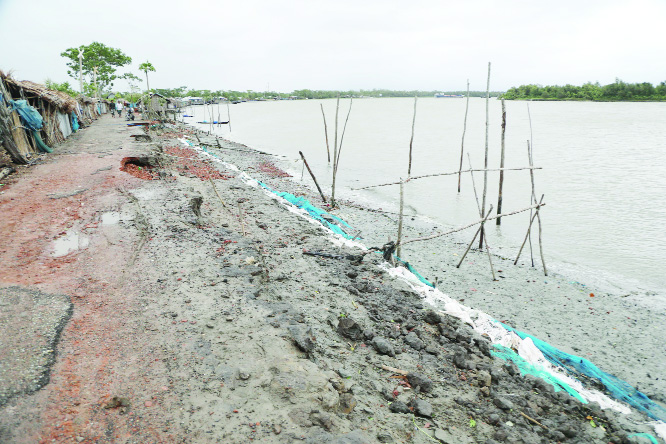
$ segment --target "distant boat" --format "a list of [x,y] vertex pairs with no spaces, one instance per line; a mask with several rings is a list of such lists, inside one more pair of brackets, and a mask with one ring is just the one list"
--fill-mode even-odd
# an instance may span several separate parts
[[464,98],[464,95],[460,94],[449,94],[439,93],[435,93],[434,97],[437,98]]

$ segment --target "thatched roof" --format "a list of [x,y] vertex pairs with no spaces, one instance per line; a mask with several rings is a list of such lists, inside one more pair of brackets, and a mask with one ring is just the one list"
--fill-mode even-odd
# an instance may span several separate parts
[[70,113],[76,109],[76,101],[66,93],[50,89],[43,85],[28,81],[19,81],[12,78],[11,75],[0,72],[0,76],[4,82],[16,88],[23,89],[26,93],[35,95],[43,100],[51,103],[63,112]]

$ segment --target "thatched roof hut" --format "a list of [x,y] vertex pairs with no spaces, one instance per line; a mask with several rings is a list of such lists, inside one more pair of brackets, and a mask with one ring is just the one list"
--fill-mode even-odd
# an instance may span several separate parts
[[[65,93],[47,88],[46,86],[29,81],[18,81],[10,75],[0,71],[0,142],[15,163],[24,164],[32,157],[41,151],[50,152],[52,147],[64,141],[72,132],[72,117],[77,115],[77,121],[82,119],[84,111],[77,101]],[[42,118],[43,127],[37,131],[24,127],[17,111],[10,108],[10,100],[24,100],[40,114]],[[98,116],[93,109],[90,121]]]
[[2,75],[4,81],[10,86],[12,86],[17,89],[23,90],[26,99],[41,99],[51,103],[53,105],[59,110],[64,113],[70,113],[76,110],[76,100],[64,92],[49,89],[44,85],[38,84],[31,81],[18,81],[9,76]]

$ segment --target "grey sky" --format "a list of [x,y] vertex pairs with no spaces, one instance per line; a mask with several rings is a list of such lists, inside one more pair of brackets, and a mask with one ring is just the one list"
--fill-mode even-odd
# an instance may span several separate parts
[[[136,68],[148,59],[158,71],[151,73],[151,88],[185,87],[203,89],[267,90],[287,92],[297,89],[386,89],[463,90],[469,77],[472,90],[485,90],[487,63],[492,62],[491,90],[502,90],[525,83],[556,84],[593,82],[612,83],[616,77],[628,82],[660,82],[666,80],[665,32],[666,0],[559,0],[555,2],[519,0],[422,1],[360,0],[319,1],[315,0],[157,1],[92,0],[82,1],[0,0],[0,70],[14,70],[15,78],[42,82],[46,79],[68,81],[78,89],[78,83],[67,76],[65,61],[59,54],[67,48],[97,41],[122,50],[134,60],[129,70],[143,78]],[[128,90],[126,82],[117,82],[115,89]]]

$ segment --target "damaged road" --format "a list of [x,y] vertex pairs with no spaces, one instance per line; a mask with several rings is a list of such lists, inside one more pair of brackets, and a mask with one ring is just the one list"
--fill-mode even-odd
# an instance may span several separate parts
[[[458,320],[430,309],[407,283],[392,278],[382,267],[383,255],[331,243],[327,232],[252,185],[241,171],[276,187],[289,183],[267,156],[224,141],[216,155],[241,168],[240,172],[183,145],[178,138],[195,138],[190,129],[175,124],[144,131],[104,118],[66,142],[62,151],[20,175],[0,197],[3,218],[0,236],[13,241],[0,249],[3,335],[22,339],[2,342],[2,362],[17,362],[0,370],[0,441],[22,443],[222,442],[311,443],[490,443],[609,443],[639,442],[629,434],[651,430],[593,404],[583,404],[540,379],[521,375],[515,365],[493,358],[489,341]],[[54,244],[72,231],[88,240],[62,256],[54,254]],[[215,139],[199,135],[200,142],[215,146]]]

